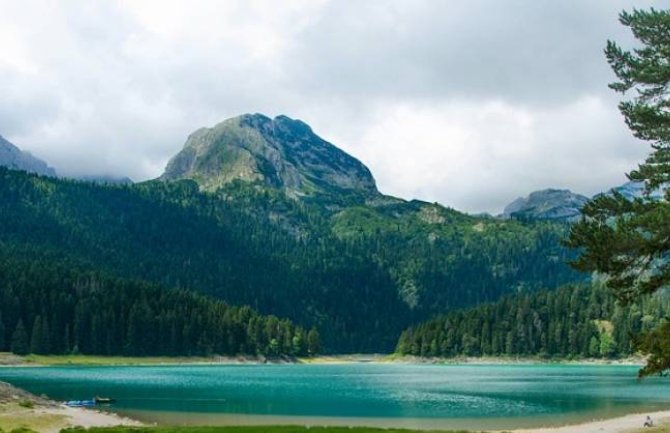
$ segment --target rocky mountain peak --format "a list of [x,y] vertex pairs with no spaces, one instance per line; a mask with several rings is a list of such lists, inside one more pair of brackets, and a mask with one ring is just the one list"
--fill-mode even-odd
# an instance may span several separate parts
[[371,195],[378,194],[374,180],[368,168],[355,158],[315,134],[306,123],[281,115],[273,119],[261,114],[245,114],[224,121],[211,128],[201,128],[190,135],[182,150],[170,160],[161,178],[163,180],[191,179],[196,181],[202,190],[215,190],[235,180],[262,184],[281,189],[294,196],[315,195],[326,192],[356,192]]

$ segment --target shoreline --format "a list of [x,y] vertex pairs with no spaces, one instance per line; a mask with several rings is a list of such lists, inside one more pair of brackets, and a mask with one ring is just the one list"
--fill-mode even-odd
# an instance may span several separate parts
[[[357,418],[343,417],[200,413],[196,416],[192,413],[149,411],[110,411],[87,408],[72,408],[30,394],[20,389],[4,385],[12,394],[5,394],[4,402],[0,402],[0,427],[7,431],[24,425],[40,433],[58,433],[62,428],[78,426],[91,427],[133,426],[137,427],[164,426],[276,426],[296,425],[300,426],[365,427],[395,429],[408,429],[420,432],[447,430],[465,430],[470,432],[509,433],[644,433],[643,424],[647,415],[651,416],[655,426],[670,426],[670,410],[642,411],[638,408],[629,408],[633,412],[591,414],[589,419],[577,419],[557,425],[548,418],[525,418],[521,419],[491,418],[436,419],[428,418]],[[20,403],[28,398],[35,402],[34,407],[27,407]]]
[[[635,413],[611,418],[599,419],[559,426],[514,428],[510,429],[468,429],[468,420],[461,424],[454,423],[452,428],[465,429],[470,432],[495,433],[635,433],[644,431],[643,424],[647,415],[651,416],[655,426],[670,426],[670,410]],[[231,415],[228,423],[173,423],[167,422],[158,426],[185,425],[201,426],[206,425],[237,426],[264,426],[297,425],[314,427],[324,426],[366,427],[389,428],[406,428],[418,431],[440,431],[441,422],[437,420],[428,421],[423,425],[416,425],[412,419],[389,419],[379,423],[353,422],[348,419],[342,419],[318,417],[306,417],[300,420],[292,417],[273,417],[261,417],[250,415],[243,417]],[[23,413],[24,420],[33,417],[52,417],[50,424],[34,427],[38,433],[57,433],[63,428],[78,426],[85,427],[107,427],[120,426],[149,427],[156,424],[147,423],[119,414],[83,408],[59,407],[43,407],[27,410]],[[0,416],[0,423],[2,420],[3,412]]]
[[[464,431],[472,433],[634,433],[643,432],[643,424],[647,416],[651,416],[655,426],[670,426],[670,409],[661,411],[645,412],[637,411],[632,413],[608,417],[596,417],[582,421],[570,422],[559,425],[542,425],[542,421],[534,420],[513,421],[502,419],[468,419],[362,418],[311,416],[256,415],[246,414],[198,414],[197,419],[189,419],[189,413],[128,411],[125,415],[130,419],[134,417],[147,425],[170,426],[219,426],[223,427],[240,426],[283,426],[330,427],[404,429],[417,432]],[[163,421],[155,424],[155,418],[159,418]]]
[[312,365],[326,365],[362,363],[448,365],[535,365],[546,364],[564,365],[643,366],[647,360],[643,357],[632,357],[613,359],[588,358],[578,359],[560,359],[529,357],[460,357],[448,358],[405,356],[390,354],[366,354],[324,355],[311,358],[296,358],[290,357],[268,358],[261,356],[242,355],[238,356],[184,357],[139,357],[72,355],[19,356],[0,352],[0,368],[13,367],[84,366],[148,366],[163,365],[167,366],[208,365],[287,365],[291,364]]
[[474,357],[434,358],[436,357],[425,358],[413,356],[401,356],[385,362],[412,364],[456,365],[539,365],[543,364],[552,365],[590,365],[617,366],[643,366],[646,362],[646,358],[642,357],[632,357],[612,359],[590,358],[578,358],[574,359],[564,358],[557,358],[517,357]]
[[36,413],[40,415],[53,415],[62,417],[66,426],[60,426],[38,432],[41,433],[59,433],[62,428],[75,427],[79,426],[87,428],[92,427],[103,427],[126,426],[140,427],[147,425],[139,421],[111,412],[105,412],[93,409],[68,407],[62,405],[55,408],[43,408],[35,409]]
[[125,417],[113,412],[105,412],[93,409],[77,408],[68,407],[46,397],[38,396],[4,382],[0,382],[0,431],[11,431],[18,428],[28,428],[40,433],[58,433],[64,428],[80,426],[84,427],[131,426],[140,426],[145,425],[139,421]]

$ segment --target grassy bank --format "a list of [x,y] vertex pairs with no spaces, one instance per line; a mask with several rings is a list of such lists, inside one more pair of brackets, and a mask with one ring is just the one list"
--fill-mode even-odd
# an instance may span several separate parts
[[[363,427],[316,427],[294,426],[223,426],[219,427],[121,427],[93,428],[86,429],[80,428],[74,428],[62,430],[62,433],[426,433],[426,431],[420,431],[401,429],[386,429]],[[443,431],[440,433],[473,433],[460,430],[458,431]]]
[[392,362],[391,355],[368,354],[320,356],[305,358],[268,358],[261,356],[221,356],[199,357],[169,357],[165,356],[151,357],[106,356],[88,355],[35,355],[19,356],[8,353],[0,353],[0,366],[51,366],[74,365],[94,366],[151,365],[221,364],[288,364],[292,363],[311,364],[365,363],[370,362]]
[[522,357],[512,356],[492,356],[470,357],[459,356],[450,358],[436,357],[421,357],[410,355],[405,355],[393,354],[384,357],[383,362],[403,363],[412,364],[478,364],[483,365],[488,364],[495,365],[518,364],[560,364],[583,365],[627,365],[640,366],[645,364],[646,360],[645,356],[633,356],[622,358],[584,358],[576,357],[564,358],[533,356],[526,356]]
[[155,364],[173,364],[196,363],[208,363],[215,362],[215,358],[201,357],[135,357],[113,356],[77,355],[29,355],[24,357],[25,365],[50,365],[54,366],[61,365],[88,365],[92,366],[99,365],[132,365]]
[[166,356],[146,357],[108,356],[86,355],[35,355],[19,356],[8,353],[0,353],[0,366],[53,366],[72,365],[95,366],[134,365],[162,365],[201,364],[252,364],[275,363],[286,363],[299,362],[298,360],[289,358],[267,359],[263,357],[247,356],[224,357],[220,356],[200,357],[170,357]]
[[162,365],[209,364],[261,364],[272,363],[285,364],[290,363],[313,364],[379,363],[430,364],[490,364],[494,365],[517,364],[547,364],[545,363],[596,365],[643,365],[646,359],[641,356],[615,359],[581,358],[508,357],[465,357],[443,358],[425,358],[413,356],[404,356],[393,354],[366,354],[328,355],[305,358],[282,358],[276,359],[259,356],[221,356],[199,357],[136,357],[114,356],[78,355],[35,355],[19,356],[8,353],[0,353],[0,366],[51,366],[74,365],[97,366],[130,365]]
[[32,407],[28,407],[19,403],[6,403],[0,405],[0,431],[10,432],[12,430],[22,428],[27,428],[39,432],[43,432],[56,431],[68,425],[65,414],[43,413]]

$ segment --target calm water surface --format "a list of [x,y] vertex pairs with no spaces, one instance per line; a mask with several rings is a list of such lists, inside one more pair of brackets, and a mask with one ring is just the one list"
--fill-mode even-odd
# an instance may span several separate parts
[[452,365],[345,364],[341,365],[250,365],[0,368],[0,379],[38,394],[45,394],[57,400],[82,399],[98,395],[115,397],[119,402],[108,409],[158,423],[207,423],[300,422],[304,420],[311,424],[364,424],[430,427],[510,428],[521,426],[558,424],[634,412],[670,409],[670,378],[651,378],[640,382],[636,380],[637,367],[625,366],[503,365]]

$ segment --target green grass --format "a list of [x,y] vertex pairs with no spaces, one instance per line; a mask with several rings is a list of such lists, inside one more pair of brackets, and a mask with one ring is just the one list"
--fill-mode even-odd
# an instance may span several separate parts
[[[25,365],[46,366],[78,365],[89,366],[139,365],[174,364],[219,363],[234,362],[258,362],[254,356],[208,357],[137,357],[82,355],[35,355],[31,354],[24,357],[13,356],[14,363]],[[362,359],[368,361],[372,359],[377,362],[386,362],[393,359],[391,355],[362,355],[341,355],[294,358],[297,363],[311,364],[349,362],[358,362]],[[0,362],[3,355],[9,356],[9,354],[0,354]]]
[[[35,431],[29,428],[25,427],[17,427],[8,432],[9,433],[36,433]],[[4,433],[4,430],[0,428],[0,433]]]
[[65,416],[60,414],[43,413],[39,413],[34,410],[22,406],[18,403],[0,404],[0,432],[19,433],[14,431],[18,429],[30,430],[38,432],[47,431],[55,431],[67,425],[67,421]]
[[[387,429],[364,427],[316,427],[294,426],[236,426],[204,427],[183,427],[95,427],[87,429],[79,428],[73,428],[61,430],[61,433],[418,433],[419,431],[403,429]],[[440,433],[470,433],[466,431],[460,430],[458,431],[443,431]],[[421,433],[426,433],[426,431],[421,431]]]
[[638,430],[633,431],[630,433],[670,433],[670,426],[668,425],[664,425],[660,426],[657,426],[649,428],[642,428]]
[[24,358],[25,363],[39,365],[132,365],[155,364],[173,364],[196,363],[217,362],[217,358],[201,357],[134,357],[112,356],[76,355],[29,355]]

